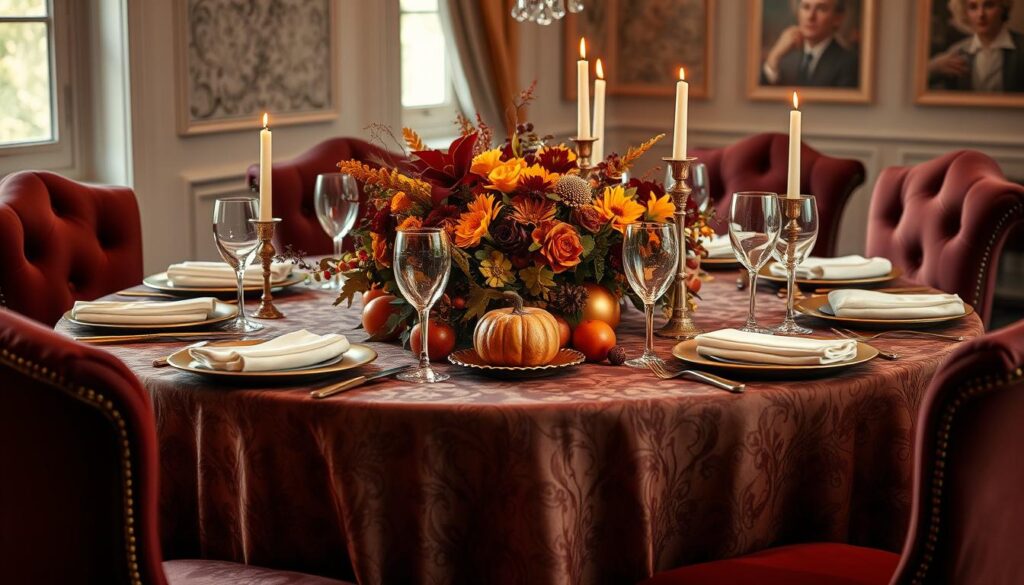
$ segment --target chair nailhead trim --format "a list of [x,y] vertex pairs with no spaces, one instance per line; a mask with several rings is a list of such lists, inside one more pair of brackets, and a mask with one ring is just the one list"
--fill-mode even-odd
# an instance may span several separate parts
[[986,269],[996,240],[1001,234],[1003,226],[1014,216],[1020,213],[1024,208],[1024,204],[1018,204],[1012,208],[1009,212],[1000,219],[993,231],[987,244],[980,263],[975,293],[972,304],[977,307],[980,299],[982,289],[986,274]]
[[1024,367],[1018,367],[1013,371],[1000,377],[989,375],[974,379],[962,388],[954,399],[946,406],[941,419],[942,423],[938,435],[935,467],[933,471],[930,492],[932,496],[928,519],[928,532],[920,562],[912,580],[912,585],[923,585],[933,562],[941,528],[940,511],[943,495],[944,472],[953,422],[962,404],[981,392],[990,390],[1014,383],[1024,378]]
[[13,353],[3,347],[0,351],[0,362],[32,378],[53,386],[75,397],[98,410],[107,418],[115,423],[123,447],[121,462],[123,493],[123,506],[126,522],[125,530],[126,536],[125,549],[131,585],[142,585],[141,575],[139,569],[133,525],[135,521],[135,503],[132,482],[132,468],[130,444],[125,422],[121,413],[110,400],[106,399],[103,394],[82,386],[72,386],[58,373]]

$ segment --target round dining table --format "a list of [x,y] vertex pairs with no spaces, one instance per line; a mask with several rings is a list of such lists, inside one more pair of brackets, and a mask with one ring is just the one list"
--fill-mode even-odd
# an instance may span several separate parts
[[[453,375],[447,382],[419,386],[387,378],[319,401],[310,397],[311,390],[360,373],[416,362],[409,350],[396,344],[369,343],[379,354],[375,363],[325,379],[288,385],[259,383],[231,384],[153,363],[187,344],[181,341],[102,346],[126,363],[150,393],[157,423],[160,454],[160,522],[165,558],[221,559],[358,580],[362,584],[630,584],[665,569],[798,541],[837,541],[899,551],[909,517],[915,420],[924,390],[955,342],[921,337],[881,337],[871,344],[900,355],[895,361],[877,359],[817,378],[748,379],[743,395],[684,379],[661,380],[649,371],[589,362],[537,380],[490,378],[445,363],[437,366]],[[285,319],[263,322],[262,338],[304,328],[316,333],[340,333],[363,343],[359,304],[333,307],[334,294],[299,285],[276,295]],[[737,290],[734,272],[719,273],[704,285],[694,321],[706,330],[741,326],[747,314],[747,291]],[[635,356],[643,347],[643,314],[624,307],[617,341]],[[757,317],[763,325],[781,322],[785,306],[771,289],[758,292]],[[972,337],[983,333],[981,320],[974,314],[932,331]],[[823,337],[834,337],[827,322],[798,317]],[[656,350],[670,361],[674,340],[657,339]],[[56,328],[71,335],[88,331],[64,321]]]

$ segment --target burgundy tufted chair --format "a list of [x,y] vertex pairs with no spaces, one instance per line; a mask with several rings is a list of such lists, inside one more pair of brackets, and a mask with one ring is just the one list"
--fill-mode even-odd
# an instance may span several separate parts
[[[725,148],[713,149],[695,149],[689,154],[707,165],[710,196],[720,220],[712,225],[720,233],[726,233],[732,193],[743,191],[768,191],[782,194],[786,191],[788,170],[788,136],[777,133],[764,133],[744,139]],[[865,181],[865,167],[857,160],[834,158],[823,154],[803,144],[801,148],[801,192],[815,196],[819,211],[819,234],[812,254],[819,256],[834,256],[842,212],[852,192]]]
[[[337,164],[340,160],[353,159],[362,161],[376,167],[383,161],[389,165],[397,164],[402,159],[402,155],[393,154],[362,140],[351,138],[333,138],[320,143],[292,160],[273,164],[272,171],[273,199],[273,215],[282,219],[275,233],[275,244],[281,249],[288,244],[311,255],[333,254],[333,243],[320,226],[314,207],[314,191],[316,179],[318,174],[338,171]],[[258,188],[259,164],[249,166],[247,175],[250,188]],[[345,241],[346,249],[351,250],[351,241]]]
[[51,326],[78,300],[91,300],[122,288],[138,284],[143,276],[142,244],[139,212],[134,193],[128,188],[85,185],[49,172],[24,171],[9,175],[0,182],[0,304]]
[[987,325],[990,317],[1000,255],[1009,234],[1017,225],[1024,225],[1024,186],[1006,180],[996,162],[982,153],[964,150],[951,153],[915,166],[887,168],[880,174],[872,196],[867,234],[867,254],[889,257],[911,279],[959,295],[974,307]]
[[154,418],[147,394],[125,365],[106,352],[77,343],[11,311],[0,309],[0,456],[4,476],[0,483],[0,560],[5,582],[41,585],[100,583],[107,585],[209,585],[229,583],[316,585],[339,585],[340,581],[216,561],[180,560],[161,563],[157,525],[157,450]]
[[1024,555],[1020,554],[1020,543],[1024,538],[1024,507],[1020,501],[1020,486],[1024,484],[1024,467],[1018,456],[1024,444],[1024,320],[964,344],[950,355],[933,379],[922,401],[915,448],[913,506],[910,527],[902,556],[880,550],[833,543],[801,544],[771,549],[738,558],[695,565],[661,573],[648,580],[642,585],[707,585],[728,583],[732,585],[907,585],[955,584],[964,585],[1019,585],[1024,574]]

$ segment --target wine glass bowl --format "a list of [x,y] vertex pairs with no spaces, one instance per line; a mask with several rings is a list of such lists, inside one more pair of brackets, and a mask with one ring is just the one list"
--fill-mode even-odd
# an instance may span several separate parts
[[421,347],[418,366],[396,376],[402,380],[417,383],[431,383],[446,380],[450,376],[434,371],[429,364],[428,345],[429,310],[443,294],[449,278],[451,259],[448,239],[443,229],[435,228],[423,228],[399,231],[396,236],[393,263],[396,282],[403,297],[417,310],[420,325]]
[[639,357],[625,362],[628,366],[638,368],[648,368],[651,361],[660,361],[653,349],[653,316],[654,304],[668,289],[674,279],[679,259],[679,244],[675,225],[669,223],[639,222],[626,225],[623,243],[623,268],[627,279],[632,289],[644,304],[646,320],[646,341],[644,354]]
[[737,258],[748,271],[750,295],[748,317],[742,331],[761,333],[771,333],[771,331],[757,325],[755,315],[755,305],[757,273],[770,259],[778,239],[781,227],[781,217],[778,198],[775,193],[765,192],[739,192],[733,194],[730,208],[729,229],[730,241]]
[[[319,223],[328,236],[332,237],[334,257],[340,259],[343,252],[343,239],[355,225],[359,212],[359,194],[356,182],[350,175],[342,173],[322,173],[317,176],[314,191],[314,206]],[[324,284],[323,289],[340,289],[340,276],[337,276]]]
[[816,242],[818,231],[818,217],[815,197],[808,195],[802,195],[798,197],[779,197],[779,202],[782,213],[780,234],[772,251],[772,258],[787,268],[787,313],[783,323],[773,330],[776,334],[791,335],[809,335],[814,330],[798,325],[795,321],[794,300],[796,267],[805,260]]
[[223,328],[231,331],[250,332],[262,329],[262,325],[247,320],[244,311],[244,272],[257,253],[260,242],[254,221],[258,216],[258,203],[256,199],[248,197],[229,197],[216,200],[214,206],[213,228],[215,244],[223,260],[235,271],[238,297],[238,311],[235,319]]

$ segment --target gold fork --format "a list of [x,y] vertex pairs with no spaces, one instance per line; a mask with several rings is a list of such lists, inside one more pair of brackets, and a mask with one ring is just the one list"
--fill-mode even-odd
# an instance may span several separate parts
[[[865,341],[861,339],[855,334],[846,333],[834,327],[830,330],[841,338],[857,341],[863,343]],[[876,350],[882,358],[890,360],[897,360],[901,357],[898,353],[885,351],[879,349],[873,346],[869,346]]]
[[930,337],[955,342],[960,342],[966,339],[963,335],[948,335],[925,331],[913,330],[888,330],[873,334],[861,334],[849,329],[841,328],[836,328],[835,331],[841,331],[855,338],[859,341],[869,341],[884,335],[893,334]]
[[743,393],[745,388],[745,384],[731,381],[712,374],[695,370],[686,369],[670,371],[660,359],[648,362],[649,367],[660,379],[670,379],[681,376],[712,385],[721,389],[734,393]]

